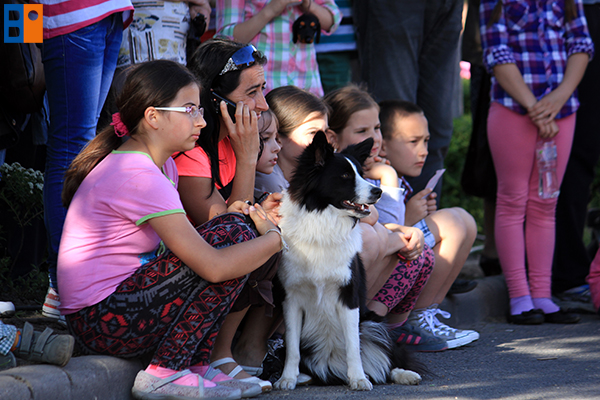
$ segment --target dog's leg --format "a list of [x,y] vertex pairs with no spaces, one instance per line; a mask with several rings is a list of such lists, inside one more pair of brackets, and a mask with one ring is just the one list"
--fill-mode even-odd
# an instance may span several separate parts
[[274,385],[275,389],[286,390],[291,390],[295,389],[299,373],[300,353],[300,342],[302,318],[302,311],[298,303],[294,301],[288,296],[283,303],[284,318],[286,329],[285,335],[286,357],[285,365],[280,379]]
[[366,377],[363,369],[360,352],[359,321],[360,317],[358,308],[353,309],[349,309],[341,304],[338,309],[340,314],[340,320],[343,324],[347,358],[348,374],[349,387],[353,390],[372,390],[373,386],[371,382]]

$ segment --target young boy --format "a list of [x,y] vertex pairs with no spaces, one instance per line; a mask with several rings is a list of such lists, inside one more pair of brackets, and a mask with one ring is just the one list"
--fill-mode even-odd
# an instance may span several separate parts
[[380,109],[379,116],[383,141],[380,155],[388,159],[399,178],[399,189],[381,187],[396,201],[380,202],[376,204],[380,217],[380,222],[386,224],[413,225],[421,229],[425,235],[425,241],[435,252],[435,264],[434,271],[420,295],[416,305],[407,322],[446,340],[449,348],[458,347],[478,339],[480,335],[475,331],[454,329],[440,322],[436,317],[437,313],[446,318],[450,316],[438,307],[462,268],[469,254],[476,235],[476,225],[472,216],[463,209],[456,207],[437,210],[435,195],[431,189],[425,189],[410,197],[412,190],[403,177],[420,175],[428,153],[427,145],[430,137],[427,120],[422,110],[415,104],[403,101],[389,100],[379,103]]

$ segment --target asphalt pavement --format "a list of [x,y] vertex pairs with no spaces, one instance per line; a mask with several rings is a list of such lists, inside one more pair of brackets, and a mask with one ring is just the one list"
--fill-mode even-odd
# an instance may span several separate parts
[[[266,400],[373,399],[544,399],[600,399],[600,317],[595,314],[582,314],[582,322],[571,325],[546,324],[534,326],[508,325],[505,318],[508,304],[505,282],[501,276],[478,279],[479,284],[473,291],[447,297],[440,308],[453,313],[447,324],[460,328],[475,329],[480,332],[480,339],[467,346],[438,353],[417,353],[416,358],[424,363],[430,372],[418,386],[380,385],[367,392],[354,392],[343,386],[314,386],[300,387],[293,391],[275,391],[257,397]],[[141,361],[127,361],[105,356],[75,356],[64,368],[48,365],[27,365],[0,372],[0,400],[58,399],[63,400],[129,400],[131,387],[136,374],[142,367]]]

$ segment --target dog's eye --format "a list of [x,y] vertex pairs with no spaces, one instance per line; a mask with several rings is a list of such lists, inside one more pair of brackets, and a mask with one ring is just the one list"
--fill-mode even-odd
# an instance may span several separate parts
[[344,179],[348,179],[350,178],[350,174],[349,173],[345,173],[340,176]]

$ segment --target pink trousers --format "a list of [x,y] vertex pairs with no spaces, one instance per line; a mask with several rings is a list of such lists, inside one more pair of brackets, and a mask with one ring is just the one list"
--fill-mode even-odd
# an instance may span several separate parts
[[600,312],[600,248],[597,252],[595,257],[591,264],[590,268],[590,272],[587,278],[587,282],[589,283],[592,302],[596,310]]
[[[508,288],[510,298],[530,295],[534,298],[549,298],[551,294],[551,272],[555,241],[555,212],[557,199],[540,199],[538,193],[538,174],[535,153],[535,148],[538,137],[538,130],[527,115],[521,115],[497,103],[491,103],[488,119],[488,139],[498,181],[495,221],[495,239],[500,261]],[[557,148],[557,179],[562,182],[571,148],[575,124],[575,114],[556,121],[560,129],[558,135],[554,138]]]

